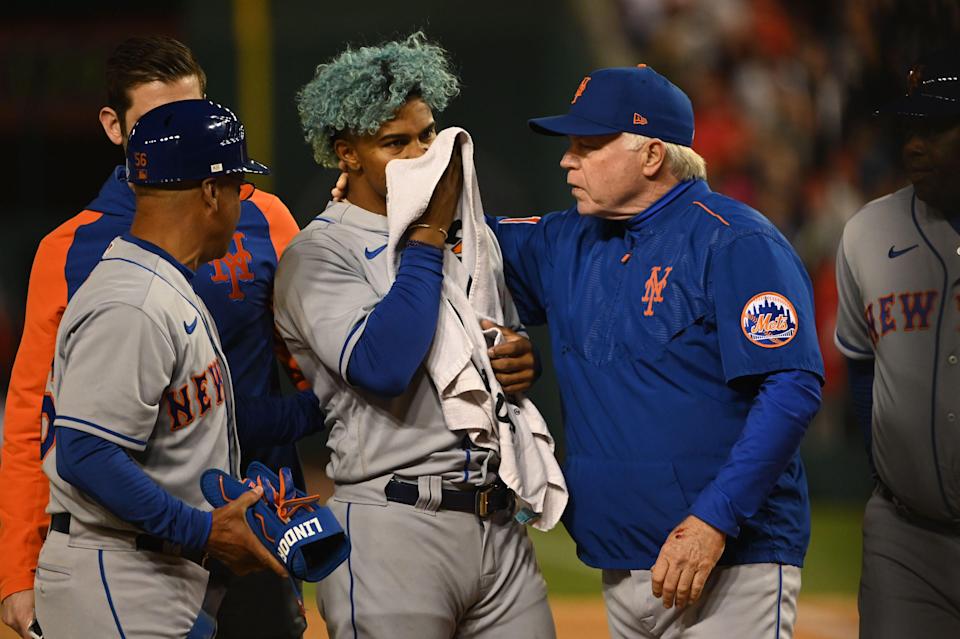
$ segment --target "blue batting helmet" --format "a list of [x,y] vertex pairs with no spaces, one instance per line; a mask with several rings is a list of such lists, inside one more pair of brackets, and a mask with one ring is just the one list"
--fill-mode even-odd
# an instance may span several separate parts
[[268,167],[248,157],[243,125],[232,111],[207,99],[193,99],[167,103],[148,112],[139,119],[130,132],[126,152],[128,181],[135,184],[152,185],[198,180],[221,175],[243,173],[269,174]]

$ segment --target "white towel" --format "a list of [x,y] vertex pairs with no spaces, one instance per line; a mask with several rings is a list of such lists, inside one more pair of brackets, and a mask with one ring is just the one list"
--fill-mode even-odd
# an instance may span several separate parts
[[424,364],[439,393],[446,422],[452,430],[466,431],[475,445],[500,453],[499,476],[517,495],[525,512],[536,516],[533,526],[547,531],[558,522],[569,498],[562,473],[554,455],[554,442],[543,418],[531,400],[518,394],[508,401],[495,377],[487,353],[488,346],[499,344],[503,337],[498,329],[481,330],[479,323],[482,318],[503,326],[518,316],[504,282],[502,256],[495,238],[485,223],[473,159],[473,143],[467,131],[454,127],[441,131],[427,153],[414,160],[394,160],[387,164],[388,269],[391,281],[395,276],[399,257],[398,244],[412,223],[421,217],[448,163],[455,143],[460,145],[463,171],[463,187],[457,213],[462,222],[462,262],[449,250],[444,253],[442,303],[433,342]]

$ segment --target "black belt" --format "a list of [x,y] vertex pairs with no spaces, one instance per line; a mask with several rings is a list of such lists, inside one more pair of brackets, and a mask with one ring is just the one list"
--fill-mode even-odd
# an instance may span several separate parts
[[[514,505],[514,496],[512,491],[504,484],[500,480],[488,485],[465,490],[453,490],[443,489],[440,502],[439,509],[450,510],[475,514],[481,518],[486,518],[499,511],[512,510]],[[386,500],[415,506],[420,498],[418,484],[405,482],[392,478],[385,487]]]
[[[144,550],[183,558],[204,567],[208,555],[202,551],[187,549],[157,537],[145,534],[136,535],[135,542],[137,550]],[[50,530],[69,535],[71,518],[70,513],[56,513],[51,516]]]
[[908,507],[898,498],[892,492],[883,482],[877,481],[877,491],[880,496],[893,504],[898,514],[904,519],[920,527],[930,530],[951,535],[956,535],[960,534],[960,520],[936,520],[920,514]]

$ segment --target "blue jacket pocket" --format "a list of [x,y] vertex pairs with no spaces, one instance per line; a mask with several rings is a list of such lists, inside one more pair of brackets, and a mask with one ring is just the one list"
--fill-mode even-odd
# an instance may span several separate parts
[[628,461],[571,455],[567,460],[564,472],[572,498],[564,516],[564,523],[577,545],[578,556],[587,564],[597,568],[620,569],[649,569],[655,561],[662,544],[671,530],[688,515],[689,505],[681,489],[673,464],[669,462]]

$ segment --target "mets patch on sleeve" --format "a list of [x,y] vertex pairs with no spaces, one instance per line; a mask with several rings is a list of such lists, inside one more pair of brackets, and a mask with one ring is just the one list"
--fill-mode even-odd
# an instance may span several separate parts
[[765,292],[754,296],[745,305],[741,314],[741,327],[745,336],[751,343],[764,348],[779,348],[790,342],[797,333],[799,320],[793,304],[784,296],[775,292]]

